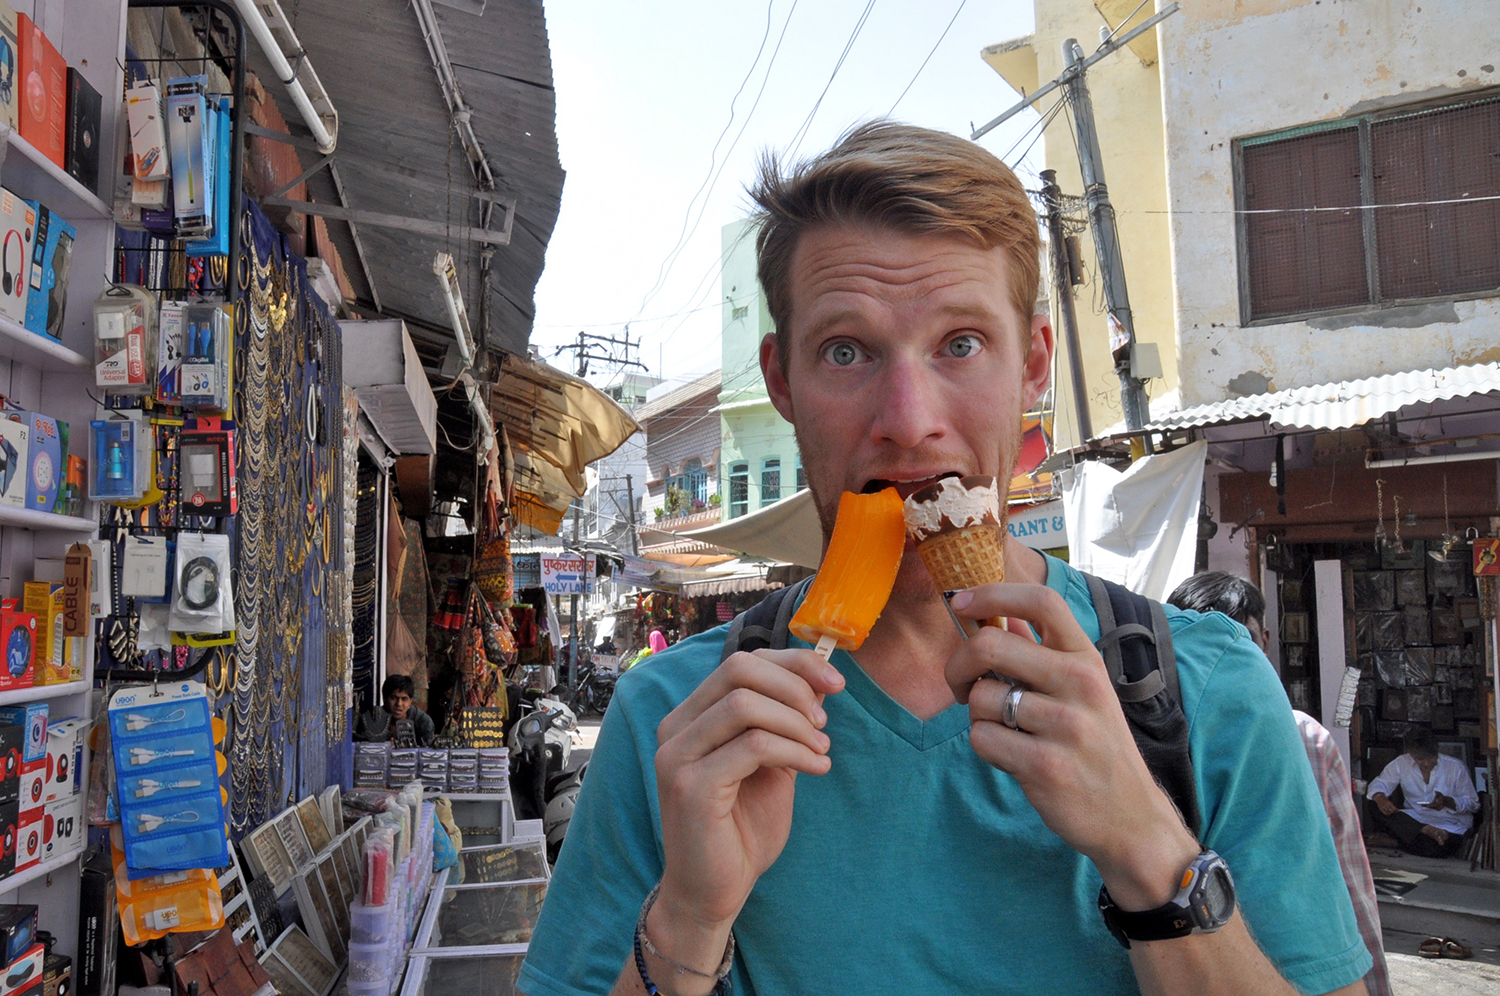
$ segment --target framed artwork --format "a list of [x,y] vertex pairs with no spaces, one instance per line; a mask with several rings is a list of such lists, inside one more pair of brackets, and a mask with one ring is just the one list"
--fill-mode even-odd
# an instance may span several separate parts
[[1303,644],[1309,642],[1309,615],[1305,612],[1285,612],[1282,618],[1281,634],[1283,642],[1288,643]]
[[328,846],[332,838],[316,798],[308,795],[295,806],[296,817],[301,824],[309,845],[315,854],[320,853]]
[[1469,756],[1469,743],[1465,740],[1438,740],[1437,745],[1439,753],[1453,757],[1463,763],[1467,772],[1471,766]]

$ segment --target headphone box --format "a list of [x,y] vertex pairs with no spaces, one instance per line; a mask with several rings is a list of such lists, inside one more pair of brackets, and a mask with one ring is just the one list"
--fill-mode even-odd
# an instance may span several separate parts
[[43,980],[45,960],[45,947],[40,943],[35,943],[20,956],[0,970],[0,996],[30,996],[31,990],[35,989],[39,992]]
[[24,740],[22,748],[22,762],[45,760],[47,752],[49,705],[43,701],[20,705],[0,707],[0,723],[20,725],[24,732]]
[[[14,599],[6,599],[0,606],[0,654],[4,654],[0,667],[0,690],[34,687],[35,665],[36,615],[19,610]],[[24,728],[16,727],[23,730],[22,739],[17,745],[18,752],[24,749],[25,740]]]
[[19,56],[19,39],[17,14],[5,0],[0,0],[0,120],[14,131],[17,124],[17,98],[21,91],[17,79],[17,64]]
[[66,171],[92,192],[98,192],[102,110],[101,97],[76,68],[69,67],[67,74],[67,128]]
[[67,64],[59,52],[38,26],[25,14],[18,14],[19,51],[19,70],[17,83],[19,88],[18,129],[21,136],[60,168],[66,168],[66,126]]
[[28,273],[35,239],[36,213],[30,202],[16,195],[8,189],[0,188],[0,231],[3,242],[0,246],[0,316],[24,326],[26,315],[26,295],[29,284]]
[[9,965],[18,960],[36,943],[36,934],[38,923],[38,907],[30,904],[0,904],[0,954],[4,955],[2,964]]
[[20,420],[11,412],[0,417],[0,504],[21,508],[26,506],[26,491],[30,457],[29,442],[30,434],[28,425]]
[[49,803],[44,807],[43,848],[42,860],[46,861],[78,849],[81,845],[87,829],[83,814],[84,797],[80,794]]
[[75,227],[44,205],[34,203],[37,218],[26,302],[26,328],[32,332],[60,340],[66,308],[66,299],[74,244],[77,236]]
[[46,767],[47,786],[43,801],[48,804],[80,795],[81,787],[81,772],[85,739],[89,725],[86,720],[78,718],[49,722]]
[[17,824],[16,841],[15,871],[21,871],[40,863],[43,853],[43,838],[45,809],[41,806],[20,810]]

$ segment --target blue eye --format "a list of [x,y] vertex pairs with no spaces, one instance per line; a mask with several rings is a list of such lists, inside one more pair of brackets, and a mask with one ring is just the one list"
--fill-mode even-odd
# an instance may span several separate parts
[[852,365],[861,358],[862,352],[853,344],[846,342],[839,342],[833,344],[826,349],[824,354],[825,358],[834,365],[843,367]]
[[977,351],[980,345],[976,337],[969,335],[962,335],[952,339],[946,344],[945,348],[949,355],[960,358],[968,357]]

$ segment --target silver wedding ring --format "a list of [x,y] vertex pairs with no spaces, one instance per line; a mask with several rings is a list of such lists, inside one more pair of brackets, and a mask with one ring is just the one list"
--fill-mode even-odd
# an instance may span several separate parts
[[1024,689],[1013,685],[1004,700],[1001,719],[1002,724],[1011,729],[1020,731],[1017,718],[1020,704]]

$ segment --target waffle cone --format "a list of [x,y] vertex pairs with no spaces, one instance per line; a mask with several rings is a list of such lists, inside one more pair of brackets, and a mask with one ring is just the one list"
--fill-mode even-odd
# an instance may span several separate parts
[[[977,525],[938,533],[917,544],[917,551],[937,587],[945,591],[964,589],[979,585],[1005,581],[1004,551],[1000,530],[993,526]],[[985,620],[990,625],[1001,625],[1001,620]]]

